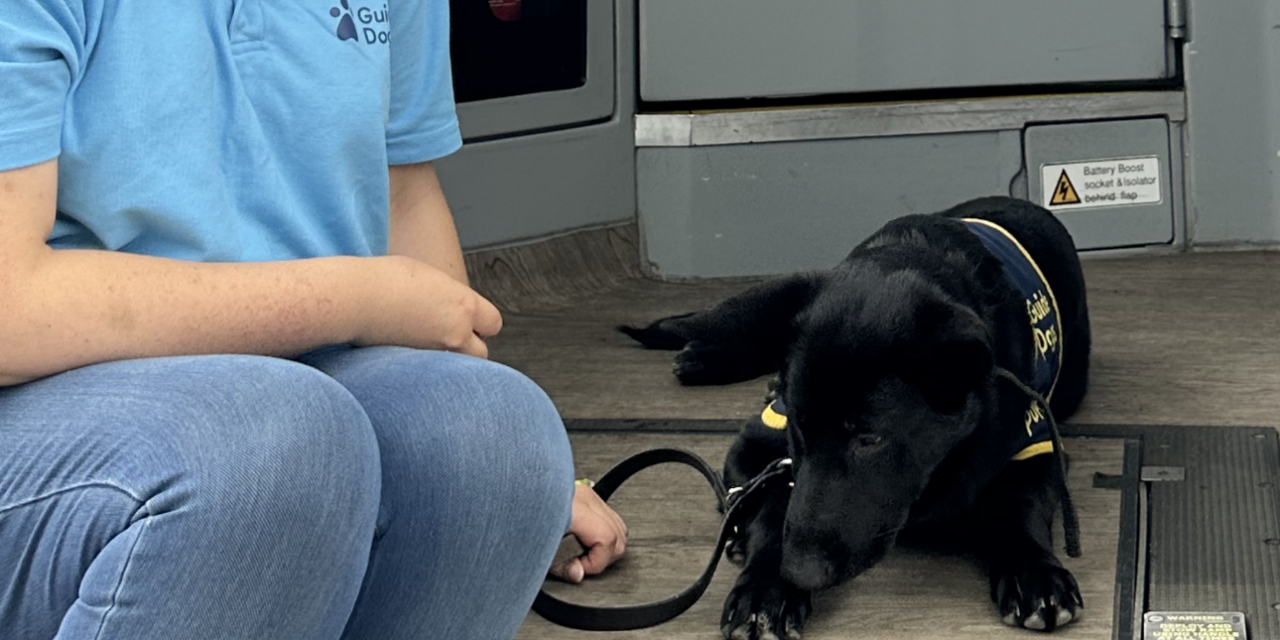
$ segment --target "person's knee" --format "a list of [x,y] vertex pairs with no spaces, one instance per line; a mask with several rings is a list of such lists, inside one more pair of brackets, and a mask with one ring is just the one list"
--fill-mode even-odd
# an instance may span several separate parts
[[[401,370],[393,383],[397,399],[417,398],[396,403],[405,417],[393,418],[382,402],[369,408],[375,421],[383,420],[384,440],[395,440],[383,446],[384,460],[393,469],[419,466],[423,484],[449,488],[448,494],[467,497],[473,504],[546,523],[545,528],[562,532],[569,520],[574,465],[568,439],[556,407],[542,389],[528,377],[504,365],[468,356],[436,353],[422,356],[433,358],[430,379]],[[404,403],[417,405],[417,411],[406,411]]]
[[367,416],[347,391],[323,373],[293,362],[271,358],[230,356],[195,360],[191,365],[210,381],[189,402],[176,403],[167,409],[173,439],[183,440],[184,459],[176,485],[184,490],[168,494],[179,502],[185,497],[199,500],[203,508],[232,511],[263,524],[293,527],[372,527],[380,486],[378,451]]
[[[95,405],[75,412],[85,445],[64,467],[79,468],[79,482],[94,487],[115,487],[130,498],[91,522],[83,511],[89,500],[71,492],[81,532],[65,536],[85,535],[92,564],[75,581],[85,607],[73,628],[99,630],[101,618],[91,613],[115,608],[116,598],[162,607],[162,602],[220,601],[233,607],[212,607],[206,617],[230,635],[250,637],[250,629],[277,629],[288,637],[317,637],[326,625],[332,638],[342,628],[365,575],[379,506],[381,474],[377,444],[366,414],[352,395],[329,377],[312,368],[279,359],[245,356],[203,356],[124,361],[69,372],[58,384]],[[278,611],[304,612],[282,623]],[[175,589],[190,589],[166,601],[165,593]]]
[[487,416],[499,424],[504,419],[510,421],[505,435],[500,435],[501,439],[509,441],[511,455],[524,464],[505,468],[512,482],[522,482],[538,493],[538,503],[542,504],[550,522],[555,526],[566,527],[569,521],[573,490],[574,464],[568,437],[558,411],[546,393],[527,376],[501,365],[489,373],[495,380],[495,386],[505,393],[505,408],[496,402],[489,407],[496,415]]
[[545,392],[527,376],[504,365],[468,357],[456,365],[464,372],[455,377],[458,392],[455,396],[457,405],[452,412],[462,424],[461,432],[483,440],[477,445],[488,451],[478,453],[479,459],[489,458],[488,473],[520,475],[524,481],[543,485],[553,494],[563,493],[559,489],[572,482],[573,464],[567,435],[557,409]]

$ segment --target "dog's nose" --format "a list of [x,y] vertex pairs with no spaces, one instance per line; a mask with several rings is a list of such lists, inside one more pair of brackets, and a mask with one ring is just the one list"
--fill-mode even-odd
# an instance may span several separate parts
[[829,561],[820,554],[800,553],[802,554],[785,554],[783,559],[782,576],[786,582],[797,588],[808,591],[815,591],[832,585],[835,580],[835,570]]

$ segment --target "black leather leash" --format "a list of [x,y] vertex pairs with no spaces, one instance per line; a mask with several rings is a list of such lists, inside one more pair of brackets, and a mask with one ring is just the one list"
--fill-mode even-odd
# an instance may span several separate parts
[[1080,539],[1078,518],[1068,486],[1068,469],[1059,431],[1056,421],[1045,397],[1027,385],[1011,372],[998,366],[995,371],[998,376],[1007,380],[1041,406],[1049,423],[1053,447],[1053,454],[1057,462],[1057,488],[1063,519],[1065,549],[1069,557],[1076,558],[1081,557],[1082,553]]
[[[765,470],[741,487],[726,489],[719,475],[703,458],[688,450],[669,448],[658,448],[641,452],[621,461],[595,482],[594,490],[606,502],[616,489],[626,480],[640,471],[663,463],[680,463],[694,468],[706,478],[715,492],[723,517],[714,551],[703,573],[693,585],[678,594],[652,603],[610,607],[581,605],[560,600],[543,590],[536,597],[532,609],[550,622],[566,627],[591,631],[608,631],[631,630],[653,626],[670,620],[689,609],[702,595],[709,585],[726,546],[733,534],[737,509],[749,495],[773,479],[790,474],[792,461],[789,457],[775,460]],[[1063,513],[1066,550],[1070,557],[1080,557],[1078,519],[1066,483],[1066,465],[1058,429],[1046,399],[1007,370],[996,367],[996,375],[1008,380],[1042,406],[1049,420],[1055,456],[1058,460],[1060,504]]]
[[551,622],[566,627],[591,631],[612,631],[637,629],[656,625],[671,620],[691,607],[702,595],[709,585],[728,541],[732,536],[737,508],[747,496],[771,480],[790,473],[791,459],[785,458],[774,461],[762,472],[742,487],[726,489],[717,472],[703,458],[686,449],[659,448],[641,452],[621,461],[595,482],[594,490],[605,502],[623,482],[640,471],[659,464],[678,463],[693,467],[706,478],[715,492],[723,517],[715,549],[705,570],[694,584],[680,593],[659,601],[644,604],[608,607],[580,605],[561,600],[541,590],[533,603],[533,610]]

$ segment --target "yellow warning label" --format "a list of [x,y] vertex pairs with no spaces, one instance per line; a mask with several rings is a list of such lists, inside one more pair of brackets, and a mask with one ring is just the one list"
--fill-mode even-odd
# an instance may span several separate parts
[[1081,201],[1065,169],[1061,173],[1055,188],[1054,194],[1050,202],[1051,206],[1075,204],[1079,204]]

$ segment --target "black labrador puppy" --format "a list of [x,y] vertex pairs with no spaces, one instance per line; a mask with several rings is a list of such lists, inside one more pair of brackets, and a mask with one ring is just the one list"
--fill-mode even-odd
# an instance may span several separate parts
[[[732,639],[796,638],[811,609],[810,593],[849,580],[880,561],[902,531],[942,531],[948,538],[962,531],[989,568],[992,598],[1006,624],[1047,631],[1076,619],[1083,605],[1076,581],[1053,553],[1051,528],[1060,500],[1065,500],[1065,460],[1055,448],[1049,416],[1032,391],[1044,396],[1058,420],[1073,414],[1085,395],[1090,343],[1084,279],[1071,235],[1049,211],[1030,203],[1002,196],[970,201],[938,214],[906,216],[886,224],[831,270],[790,275],[755,286],[705,311],[662,319],[645,328],[620,327],[649,348],[679,349],[674,371],[684,385],[725,384],[777,373],[767,408],[745,425],[724,464],[726,485],[741,486],[779,457],[793,458],[793,486],[777,481],[750,497],[729,554],[745,565],[723,609],[722,632]],[[1068,547],[1073,546],[1074,514],[1067,504]]]

